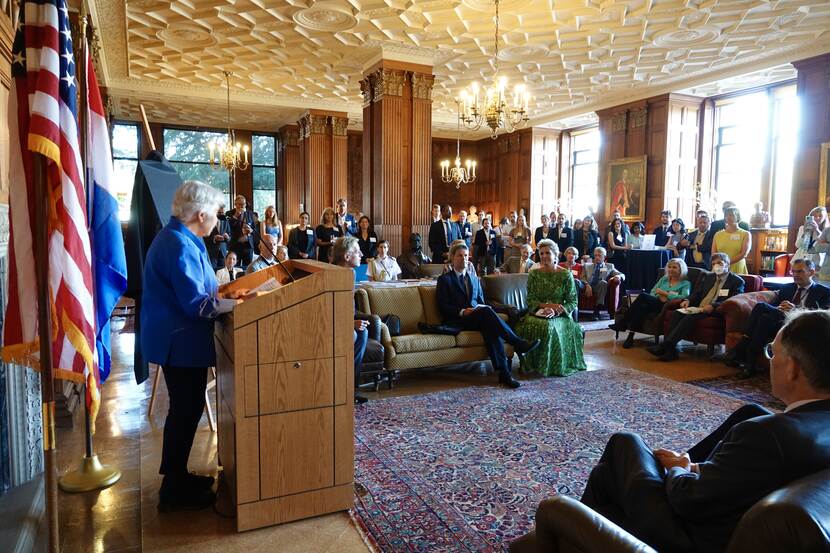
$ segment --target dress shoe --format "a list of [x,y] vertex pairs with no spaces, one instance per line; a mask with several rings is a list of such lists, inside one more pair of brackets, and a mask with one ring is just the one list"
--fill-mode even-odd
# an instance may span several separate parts
[[504,385],[509,388],[514,389],[521,387],[521,383],[510,375],[501,374],[499,377],[499,383]]
[[354,396],[354,403],[359,405],[368,402],[368,398],[367,397],[356,394]]
[[668,362],[676,360],[680,357],[676,348],[672,348],[667,350],[661,355],[657,358],[661,361]]
[[171,486],[165,487],[164,484],[159,492],[159,497],[158,510],[163,513],[179,511],[189,511],[200,510],[212,506],[216,499],[216,495],[213,491],[208,489],[197,490]]
[[191,488],[196,489],[208,490],[211,489],[216,479],[213,476],[201,475],[194,473],[189,473],[185,479]]
[[663,355],[665,352],[665,350],[662,345],[655,345],[651,346],[648,346],[646,349],[649,353],[653,355],[658,357]]
[[633,347],[634,343],[634,334],[630,333],[627,337],[622,346],[625,349],[629,349]]
[[539,339],[531,340],[523,340],[513,347],[517,353],[524,355],[529,353],[538,347],[541,343]]

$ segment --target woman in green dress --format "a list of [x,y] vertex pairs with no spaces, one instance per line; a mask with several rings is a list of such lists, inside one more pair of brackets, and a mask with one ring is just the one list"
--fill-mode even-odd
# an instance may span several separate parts
[[539,372],[545,376],[566,376],[587,368],[583,356],[583,344],[581,327],[571,318],[571,312],[577,308],[577,294],[575,284],[570,271],[556,265],[559,255],[557,244],[550,239],[540,240],[538,247],[540,262],[529,274],[527,294],[528,314],[517,324],[516,333],[525,338],[542,340],[540,346],[524,356],[523,367]]

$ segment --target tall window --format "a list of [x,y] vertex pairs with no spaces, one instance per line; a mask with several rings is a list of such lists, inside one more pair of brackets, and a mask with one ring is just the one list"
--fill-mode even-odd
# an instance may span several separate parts
[[139,155],[139,139],[138,128],[137,124],[117,123],[112,126],[112,150],[116,198],[119,206],[119,217],[121,221],[129,221],[131,200],[135,174],[137,167]]
[[208,144],[215,141],[225,141],[226,133],[220,132],[174,129],[165,128],[163,133],[164,145],[164,154],[177,171],[183,181],[192,180],[199,180],[224,192],[226,196],[226,206],[232,206],[230,195],[230,183],[228,171],[211,167],[209,156]]
[[253,135],[252,144],[253,210],[259,213],[261,220],[267,206],[277,207],[276,202],[276,141],[274,136],[266,135]]
[[582,218],[596,211],[598,203],[598,166],[600,139],[599,130],[595,128],[587,131],[572,135],[572,151],[570,172],[571,176],[571,218]]
[[734,201],[739,208],[743,219],[747,220],[754,211],[754,204],[760,201],[764,203],[764,208],[772,213],[773,225],[788,225],[793,165],[797,138],[798,120],[798,103],[795,86],[787,85],[723,100],[716,104],[715,182],[718,203],[729,200]]

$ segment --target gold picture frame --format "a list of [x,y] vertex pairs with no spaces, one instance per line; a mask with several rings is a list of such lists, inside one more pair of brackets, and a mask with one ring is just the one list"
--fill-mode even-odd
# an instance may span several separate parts
[[606,193],[609,219],[615,209],[620,209],[623,221],[644,221],[645,214],[647,155],[634,157],[622,158],[609,162],[606,174]]
[[828,202],[828,184],[830,184],[830,161],[828,158],[830,155],[830,142],[821,143],[820,150],[820,161],[819,184],[819,188],[818,201],[817,205],[822,206],[830,206],[830,202]]

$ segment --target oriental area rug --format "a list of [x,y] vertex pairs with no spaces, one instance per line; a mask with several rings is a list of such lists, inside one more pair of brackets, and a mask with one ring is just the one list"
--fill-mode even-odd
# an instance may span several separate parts
[[736,375],[690,381],[690,383],[724,395],[738,399],[745,403],[757,403],[771,410],[783,411],[786,406],[779,400],[773,396],[771,386],[769,374],[765,372],[752,377],[744,379]]
[[657,377],[634,370],[608,369],[581,373],[565,378],[549,378],[526,382],[516,392],[499,387],[473,387],[432,394],[371,401],[355,410],[356,498],[352,514],[365,539],[378,552],[505,552],[509,542],[532,529],[536,506],[542,500],[558,493],[578,498],[610,435],[621,430],[640,433],[651,446],[685,450],[714,429],[742,402],[702,388]]

